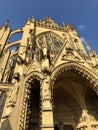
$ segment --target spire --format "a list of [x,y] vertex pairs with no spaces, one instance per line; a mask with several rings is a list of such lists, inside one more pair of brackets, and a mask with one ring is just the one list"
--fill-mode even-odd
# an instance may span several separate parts
[[85,44],[88,51],[91,51],[91,48],[87,42],[86,40],[84,43]]
[[33,15],[31,21],[32,22],[34,23],[35,21],[35,19]]
[[30,22],[30,18],[29,16],[26,24],[30,24],[31,20]]
[[2,27],[2,28],[7,29],[8,28],[9,20],[6,20],[3,26]]
[[87,42],[86,40],[84,43],[86,46],[88,52],[91,57],[95,57],[97,55],[95,51],[91,49],[91,48]]
[[5,27],[8,27],[9,20],[6,20],[6,22],[4,24]]

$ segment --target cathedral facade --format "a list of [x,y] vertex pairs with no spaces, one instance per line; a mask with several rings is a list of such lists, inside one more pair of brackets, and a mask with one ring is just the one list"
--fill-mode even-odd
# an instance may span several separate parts
[[74,26],[70,25],[59,26],[58,24],[53,21],[50,17],[37,21],[32,17],[31,19],[29,18],[24,26],[16,30],[12,31],[7,20],[0,28],[0,124],[1,130],[98,130],[98,57],[95,51],[93,51],[87,42],[82,43],[78,34]]

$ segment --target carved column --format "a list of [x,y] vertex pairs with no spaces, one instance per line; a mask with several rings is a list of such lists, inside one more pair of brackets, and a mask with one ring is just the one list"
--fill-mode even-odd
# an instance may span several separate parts
[[41,92],[42,106],[42,123],[41,130],[54,130],[53,119],[53,110],[52,106],[51,93],[50,78],[50,77],[46,72],[44,75],[44,79],[42,81],[41,86],[41,90],[42,94]]

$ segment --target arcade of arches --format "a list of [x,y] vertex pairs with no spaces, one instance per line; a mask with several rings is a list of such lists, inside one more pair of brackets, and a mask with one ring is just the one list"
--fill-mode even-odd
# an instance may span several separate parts
[[[88,130],[97,130],[98,122],[98,98],[97,96],[91,88],[90,84],[84,79],[79,75],[71,71],[68,71],[64,72],[58,76],[54,84],[52,89],[53,105],[53,114],[54,130],[83,130],[81,129]],[[40,81],[39,81],[35,79],[34,81],[33,79],[29,86],[31,86],[30,88],[30,92],[29,96],[30,96],[28,105],[30,108],[28,109],[32,112],[29,115],[28,120],[29,120],[28,124],[29,128],[28,130],[36,130],[40,129],[41,125],[41,101],[42,100],[41,95],[41,91]]]
[[[54,123],[59,126],[60,130],[75,130],[79,129],[80,130],[84,129],[85,130],[89,128],[89,129],[93,130],[94,128],[93,123],[97,124],[98,118],[98,98],[97,96],[90,87],[89,83],[82,78],[77,74],[70,71],[69,72],[65,72],[60,75],[56,81],[53,87],[53,91],[54,107],[53,113],[54,119]],[[97,126],[95,129],[97,130]],[[92,101],[92,105],[91,103]],[[68,125],[68,129],[67,127]]]

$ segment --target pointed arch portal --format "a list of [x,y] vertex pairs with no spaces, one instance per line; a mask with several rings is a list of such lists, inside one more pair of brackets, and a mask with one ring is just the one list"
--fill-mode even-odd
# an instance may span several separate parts
[[32,81],[30,85],[31,85],[31,90],[29,102],[28,107],[31,107],[29,108],[31,113],[29,116],[30,121],[29,119],[29,125],[28,130],[33,130],[31,129],[36,130],[38,130],[40,127],[40,85],[39,81],[35,79],[34,81],[33,79],[33,83]]
[[[23,104],[25,104],[25,105],[22,106],[22,109],[24,106],[25,110],[24,117],[26,114],[25,125],[25,129],[30,130],[40,130],[41,122],[41,98],[40,94],[41,92],[40,82],[42,77],[40,77],[42,76],[38,74],[36,75],[35,73],[35,75],[31,73],[26,77],[25,87],[24,94]],[[22,119],[23,118],[19,119],[22,120]],[[26,102],[26,104],[24,103]]]
[[[52,80],[52,87],[53,103],[54,109],[53,107],[53,112],[54,126],[55,130],[83,130],[81,129],[88,130],[96,130],[98,126],[98,109],[97,111],[98,105],[98,97],[96,93],[94,92],[95,90],[93,89],[94,85],[95,84],[92,84],[88,81],[94,80],[92,79],[90,80],[86,79],[86,75],[84,78],[83,75],[84,71],[85,73],[85,69],[81,74],[81,70],[83,69],[78,70],[76,64],[68,65],[70,66],[65,65],[62,67],[57,69],[58,70],[57,72],[55,71],[54,77]],[[63,68],[65,66],[65,69]],[[62,68],[64,69],[61,69]]]

